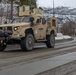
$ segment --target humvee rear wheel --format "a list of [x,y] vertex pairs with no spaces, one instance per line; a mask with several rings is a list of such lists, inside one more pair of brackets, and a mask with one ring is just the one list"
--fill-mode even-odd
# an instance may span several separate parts
[[51,34],[48,36],[47,35],[47,39],[46,44],[48,48],[54,48],[55,44],[55,37],[53,33]]
[[25,38],[21,40],[21,47],[23,51],[31,51],[33,49],[34,45],[34,38],[32,34],[27,34]]
[[6,45],[2,45],[4,46],[0,46],[0,51],[4,51],[4,50],[6,47]]

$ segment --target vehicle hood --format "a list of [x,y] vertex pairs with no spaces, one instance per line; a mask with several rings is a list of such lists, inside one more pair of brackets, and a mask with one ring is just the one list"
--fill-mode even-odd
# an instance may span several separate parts
[[31,23],[12,23],[10,24],[6,24],[0,25],[0,27],[5,27],[8,26],[6,27],[11,26],[20,26],[29,25]]

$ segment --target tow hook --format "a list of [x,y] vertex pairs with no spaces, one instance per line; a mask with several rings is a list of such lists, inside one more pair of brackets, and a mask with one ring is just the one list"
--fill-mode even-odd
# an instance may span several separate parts
[[6,44],[5,40],[0,39],[2,40],[0,40],[0,45],[6,45]]

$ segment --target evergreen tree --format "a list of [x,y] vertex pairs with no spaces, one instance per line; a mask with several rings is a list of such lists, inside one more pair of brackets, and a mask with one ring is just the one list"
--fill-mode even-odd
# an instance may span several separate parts
[[[36,7],[36,0],[21,0],[19,1],[19,0],[7,0],[11,4],[11,20],[13,18],[13,3],[15,2],[17,4],[20,6],[20,5],[30,5],[30,8],[33,5]],[[2,0],[0,0],[0,2],[2,2]],[[6,0],[5,1],[6,1]]]
[[34,5],[36,8],[36,0],[20,0],[22,6],[23,5],[31,5],[29,6]]

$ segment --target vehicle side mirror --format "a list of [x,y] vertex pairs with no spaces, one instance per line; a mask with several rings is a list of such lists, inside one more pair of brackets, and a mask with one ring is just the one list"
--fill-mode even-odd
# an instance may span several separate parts
[[37,19],[36,23],[40,23],[41,22],[40,19]]
[[34,22],[34,18],[32,16],[30,19],[31,24],[30,22],[31,27],[32,26],[34,25],[33,20]]
[[34,18],[32,16],[30,19],[30,22],[33,22],[34,20]]

